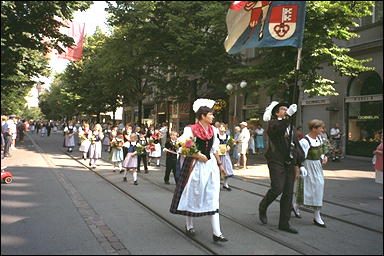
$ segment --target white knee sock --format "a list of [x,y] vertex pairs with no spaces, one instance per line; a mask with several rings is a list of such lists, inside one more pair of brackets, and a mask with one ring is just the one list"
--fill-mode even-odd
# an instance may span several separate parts
[[192,228],[193,228],[193,217],[187,216],[186,217],[186,226],[188,230]]
[[120,162],[122,161],[118,162],[118,167],[120,172],[122,169],[122,162]]
[[314,217],[316,221],[320,224],[324,224],[323,220],[321,218],[320,214],[320,210],[315,210],[314,213]]
[[83,152],[83,158],[86,159],[87,157],[87,153],[85,152]]
[[224,186],[228,188],[229,187],[228,182],[228,178],[224,178]]
[[220,226],[219,213],[215,213],[215,214],[211,216],[211,221],[213,233],[216,236],[220,236],[222,234],[220,228]]
[[133,172],[133,180],[136,181],[137,179],[137,172],[135,172],[137,171]]
[[159,165],[160,165],[160,159],[157,159],[156,164]]

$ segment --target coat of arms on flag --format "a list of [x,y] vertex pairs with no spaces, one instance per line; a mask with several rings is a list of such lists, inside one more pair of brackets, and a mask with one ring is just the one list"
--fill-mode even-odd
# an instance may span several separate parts
[[300,48],[302,43],[305,17],[305,1],[234,1],[231,5],[227,15],[227,20],[228,35],[224,43],[226,50],[229,54],[237,53],[244,49],[256,47],[272,47],[291,46]]

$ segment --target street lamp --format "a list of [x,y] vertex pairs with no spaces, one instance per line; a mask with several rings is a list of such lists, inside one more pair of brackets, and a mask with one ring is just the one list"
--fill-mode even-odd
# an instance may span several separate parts
[[[237,113],[237,94],[235,93],[234,111],[234,122],[236,123],[237,119],[236,121]],[[233,89],[237,90],[237,85],[236,83],[234,87],[231,83],[228,83],[226,86],[226,88],[228,91],[232,91]],[[243,80],[239,85],[241,88],[245,88],[247,86],[247,82]]]

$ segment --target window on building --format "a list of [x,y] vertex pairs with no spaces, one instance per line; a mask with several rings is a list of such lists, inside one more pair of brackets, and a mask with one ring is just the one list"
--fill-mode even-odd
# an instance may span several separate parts
[[379,22],[383,17],[383,2],[381,1],[375,1],[375,6],[372,7],[371,12],[372,10],[372,15],[367,16],[360,18],[360,25],[361,27],[364,26],[374,23]]

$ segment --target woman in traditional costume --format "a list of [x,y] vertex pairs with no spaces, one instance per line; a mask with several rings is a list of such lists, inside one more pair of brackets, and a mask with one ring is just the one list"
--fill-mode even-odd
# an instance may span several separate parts
[[193,109],[196,113],[198,122],[184,128],[184,132],[177,141],[181,142],[191,138],[195,139],[196,148],[200,151],[192,156],[185,157],[180,172],[180,176],[178,180],[172,201],[170,212],[174,214],[186,215],[186,234],[189,236],[194,236],[195,232],[193,224],[193,217],[198,217],[207,215],[211,215],[211,221],[213,232],[213,240],[216,242],[222,242],[229,241],[223,235],[220,230],[219,211],[220,177],[220,171],[225,172],[218,154],[219,142],[217,135],[211,124],[214,118],[212,107],[216,101],[205,99],[197,99],[193,105]]

